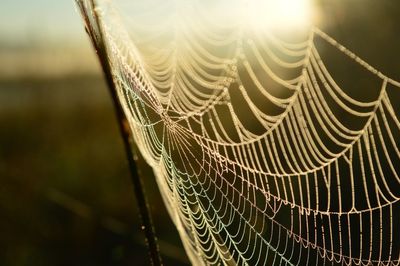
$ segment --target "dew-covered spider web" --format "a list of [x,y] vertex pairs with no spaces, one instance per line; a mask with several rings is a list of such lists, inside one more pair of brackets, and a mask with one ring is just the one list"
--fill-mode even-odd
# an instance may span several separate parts
[[[94,13],[87,1],[80,2],[93,16],[89,22],[95,41],[105,45],[114,81],[137,146],[147,162],[153,168],[159,189],[171,217],[178,231],[192,265],[399,265],[400,239],[400,84],[378,71],[318,28],[310,27],[306,31],[288,36],[269,27],[255,28],[248,25],[250,19],[243,0],[221,1],[149,1],[129,1],[131,13],[124,13],[126,2],[116,7],[115,2],[99,1]],[[213,6],[237,5],[236,12],[223,12]],[[329,66],[324,54],[340,62],[342,67]],[[350,72],[351,80],[341,80],[339,72]]]

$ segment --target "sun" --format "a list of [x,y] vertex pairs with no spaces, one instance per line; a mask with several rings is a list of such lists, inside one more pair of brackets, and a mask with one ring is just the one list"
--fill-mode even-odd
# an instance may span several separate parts
[[254,28],[269,28],[294,29],[303,28],[310,25],[312,21],[312,9],[311,0],[249,0],[247,5],[248,21],[249,25]]

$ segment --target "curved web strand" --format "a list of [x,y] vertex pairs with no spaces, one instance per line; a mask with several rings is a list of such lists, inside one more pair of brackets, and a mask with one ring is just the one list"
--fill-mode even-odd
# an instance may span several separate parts
[[[163,5],[144,8],[136,2],[140,15],[125,18],[113,3],[99,1],[97,8],[115,84],[138,148],[145,159],[153,168],[160,191],[169,213],[177,228],[186,251],[193,265],[400,265],[399,223],[400,175],[400,124],[398,103],[400,98],[400,83],[384,75],[319,29],[314,28],[302,39],[289,42],[268,31],[248,31],[234,15],[208,16],[206,5],[199,1],[192,5],[184,1],[164,1]],[[369,89],[357,87],[356,83],[343,83],[331,71],[316,43],[317,39],[350,60],[354,67],[362,68],[371,85]],[[160,21],[154,21],[151,16],[158,16]],[[231,1],[240,7],[241,1]]]

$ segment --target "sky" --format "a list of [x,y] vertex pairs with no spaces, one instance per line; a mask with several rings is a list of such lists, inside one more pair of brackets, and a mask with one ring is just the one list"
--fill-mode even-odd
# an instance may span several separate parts
[[75,6],[74,0],[0,0],[0,62],[8,67],[0,67],[0,79],[6,77],[37,76],[59,76],[68,73],[97,73],[98,69],[97,60],[88,37],[85,32],[82,20]]
[[76,8],[73,0],[1,0],[0,5],[0,42],[5,43],[48,42],[52,43],[57,42],[78,42],[85,38],[82,22]]

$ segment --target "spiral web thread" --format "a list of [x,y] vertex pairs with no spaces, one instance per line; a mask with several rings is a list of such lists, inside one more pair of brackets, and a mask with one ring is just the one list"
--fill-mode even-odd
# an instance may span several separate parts
[[[245,31],[242,18],[228,25],[214,19],[199,1],[174,1],[175,11],[170,13],[171,1],[166,1],[161,5],[148,5],[147,12],[161,19],[141,26],[136,20],[126,32],[120,17],[109,2],[101,2],[97,9],[115,83],[138,148],[153,170],[167,209],[180,234],[185,249],[193,265],[399,265],[400,239],[399,217],[400,181],[400,121],[398,117],[399,83],[387,77],[317,28],[312,29],[306,39],[296,42],[286,42],[267,30]],[[370,87],[340,86],[322,59],[317,43],[334,50],[354,69],[359,68]],[[142,10],[141,17],[148,14]]]

